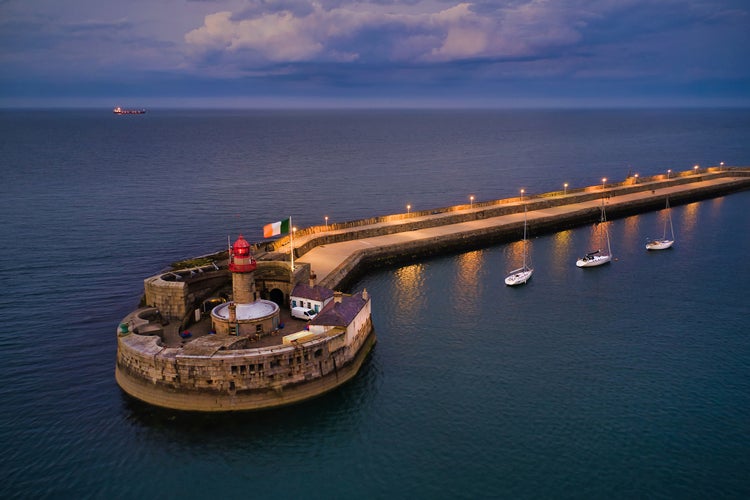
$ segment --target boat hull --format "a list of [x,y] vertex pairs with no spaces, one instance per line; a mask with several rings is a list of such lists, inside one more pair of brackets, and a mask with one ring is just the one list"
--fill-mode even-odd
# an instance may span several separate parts
[[611,261],[611,255],[595,255],[597,256],[587,257],[581,258],[576,261],[576,266],[580,268],[594,267],[606,264]]
[[520,269],[511,272],[505,279],[505,284],[509,286],[515,286],[519,285],[524,284],[530,279],[533,273],[533,269]]
[[672,247],[674,240],[668,240],[656,240],[646,243],[646,250],[662,250],[667,249]]

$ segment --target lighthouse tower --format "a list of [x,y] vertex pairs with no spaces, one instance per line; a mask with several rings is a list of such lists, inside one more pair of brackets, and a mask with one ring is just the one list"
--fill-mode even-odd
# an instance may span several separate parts
[[229,269],[232,273],[233,301],[237,304],[247,304],[254,303],[257,299],[257,295],[255,283],[255,270],[257,265],[255,260],[250,252],[250,245],[241,234],[238,238],[234,243],[231,250]]
[[280,322],[280,310],[278,305],[274,302],[258,298],[255,283],[255,272],[257,265],[250,251],[250,244],[240,235],[230,249],[229,269],[232,274],[233,301],[216,306],[211,312],[213,328],[216,334],[237,335],[251,335],[259,337],[277,330]]

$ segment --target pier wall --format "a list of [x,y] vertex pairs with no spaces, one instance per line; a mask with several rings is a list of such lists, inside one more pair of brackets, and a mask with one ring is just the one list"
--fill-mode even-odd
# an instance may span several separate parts
[[[315,226],[299,230],[295,233],[298,237],[311,236],[306,242],[295,245],[295,257],[301,257],[317,246],[392,234],[399,232],[422,229],[517,213],[523,210],[519,197],[473,203],[474,210],[468,212],[469,204],[377,217],[326,226]],[[632,177],[623,182],[605,184],[604,189],[599,185],[567,190],[564,196],[562,191],[528,195],[523,198],[529,211],[600,199],[603,192],[610,196],[615,196],[696,183],[707,178],[726,177],[750,177],[750,171],[743,169],[719,168],[702,169],[697,175],[692,171],[673,174],[668,180],[664,175],[636,179]],[[283,237],[267,245],[273,249],[277,249],[288,243],[288,237]],[[701,199],[675,195],[674,202],[678,204]],[[401,223],[371,227],[379,223],[399,221]],[[690,191],[693,195],[699,191]],[[713,194],[705,197],[717,196]]]
[[351,379],[357,372],[375,342],[375,336],[370,318],[357,333],[355,342],[346,344],[346,330],[330,335],[322,335],[317,339],[298,345],[251,349],[242,349],[243,339],[238,339],[235,345],[208,355],[190,354],[179,348],[164,348],[157,336],[141,336],[133,333],[119,335],[115,376],[120,387],[133,397],[154,405],[172,409],[201,411],[255,410],[295,403],[324,393]]

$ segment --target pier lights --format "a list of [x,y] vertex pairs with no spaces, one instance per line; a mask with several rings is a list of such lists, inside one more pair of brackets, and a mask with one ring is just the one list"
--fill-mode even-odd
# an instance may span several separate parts
[[411,205],[409,204],[406,205],[407,210],[407,214],[409,214],[411,209]]
[[470,208],[473,208],[474,195],[470,195],[469,197],[470,201]]
[[605,178],[602,178],[602,188],[604,191],[605,187],[605,184],[607,180],[606,176]]
[[724,161],[720,162],[720,167],[724,168],[722,167],[724,167],[724,162],[722,162]]
[[327,215],[325,216],[324,216],[326,228],[327,231],[328,229],[328,221],[329,217]]
[[522,203],[524,199],[524,197],[525,189],[522,188],[520,191],[520,199]]
[[697,174],[699,169],[699,165],[695,164],[697,165],[694,165],[693,169],[695,174]]
[[567,193],[567,189],[569,185],[568,183],[565,183],[563,184],[564,188],[564,195],[568,194]]
[[669,180],[671,172],[671,169],[668,169],[667,172],[667,180]]
[[635,179],[634,183],[637,184],[639,175],[640,174],[636,173],[634,175],[634,179]]

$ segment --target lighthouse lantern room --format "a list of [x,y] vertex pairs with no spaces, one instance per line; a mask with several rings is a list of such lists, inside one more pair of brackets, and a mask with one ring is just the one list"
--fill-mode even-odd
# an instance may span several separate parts
[[241,234],[232,246],[231,252],[229,268],[232,273],[233,301],[238,304],[246,304],[255,302],[257,299],[254,271],[256,270],[257,264],[250,251],[250,245]]

